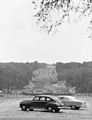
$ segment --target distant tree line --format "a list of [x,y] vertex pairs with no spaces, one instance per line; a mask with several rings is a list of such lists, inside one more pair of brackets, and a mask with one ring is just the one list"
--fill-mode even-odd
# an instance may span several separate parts
[[6,90],[6,93],[10,93],[14,90],[22,90],[24,86],[29,84],[29,81],[31,81],[33,73],[33,71],[34,71],[39,68],[44,67],[47,65],[44,63],[39,63],[36,61],[32,63],[16,63],[12,62],[8,63],[0,63],[0,90]]
[[[30,62],[24,63],[17,63],[13,62],[5,63],[0,63],[0,90],[6,90],[7,93],[11,93],[14,90],[21,90],[25,87],[24,86],[28,85],[31,80],[32,80],[33,72],[34,71],[39,68],[43,68],[47,66],[49,64],[43,63],[38,63],[36,60],[35,62],[29,63]],[[57,78],[58,81],[65,81],[67,87],[75,88],[76,92],[83,93],[91,93],[92,91],[92,62],[74,63],[76,62],[67,63],[57,62],[56,64],[52,64],[56,66]]]
[[91,93],[92,91],[92,62],[74,63],[76,62],[66,63],[57,62],[56,64],[56,68],[58,81],[66,81],[68,87],[69,86],[74,87],[76,88],[76,92],[83,93]]

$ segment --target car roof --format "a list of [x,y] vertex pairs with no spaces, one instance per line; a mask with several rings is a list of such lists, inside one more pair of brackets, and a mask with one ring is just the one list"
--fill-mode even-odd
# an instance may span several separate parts
[[60,95],[57,97],[65,97],[72,98],[76,96],[74,96],[64,95]]
[[34,97],[38,96],[41,97],[48,97],[54,99],[58,99],[58,97],[53,95],[35,95]]

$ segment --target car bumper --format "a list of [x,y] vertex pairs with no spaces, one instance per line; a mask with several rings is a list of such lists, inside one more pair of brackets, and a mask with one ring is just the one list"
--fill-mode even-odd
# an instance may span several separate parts
[[84,102],[81,106],[81,108],[86,108],[87,106],[86,102]]
[[58,109],[61,109],[63,107],[58,107]]
[[87,108],[87,105],[81,105],[81,108]]

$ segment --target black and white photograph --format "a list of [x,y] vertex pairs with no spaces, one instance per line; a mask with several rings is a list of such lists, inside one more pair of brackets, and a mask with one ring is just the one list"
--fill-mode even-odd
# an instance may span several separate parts
[[0,0],[0,120],[92,120],[92,0]]

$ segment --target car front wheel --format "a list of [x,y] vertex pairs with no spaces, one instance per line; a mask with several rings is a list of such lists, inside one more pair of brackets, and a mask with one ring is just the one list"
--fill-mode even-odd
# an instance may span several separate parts
[[27,106],[26,105],[22,105],[21,108],[22,111],[26,111],[27,110]]
[[53,112],[53,111],[52,107],[47,107],[47,111],[49,112]]

